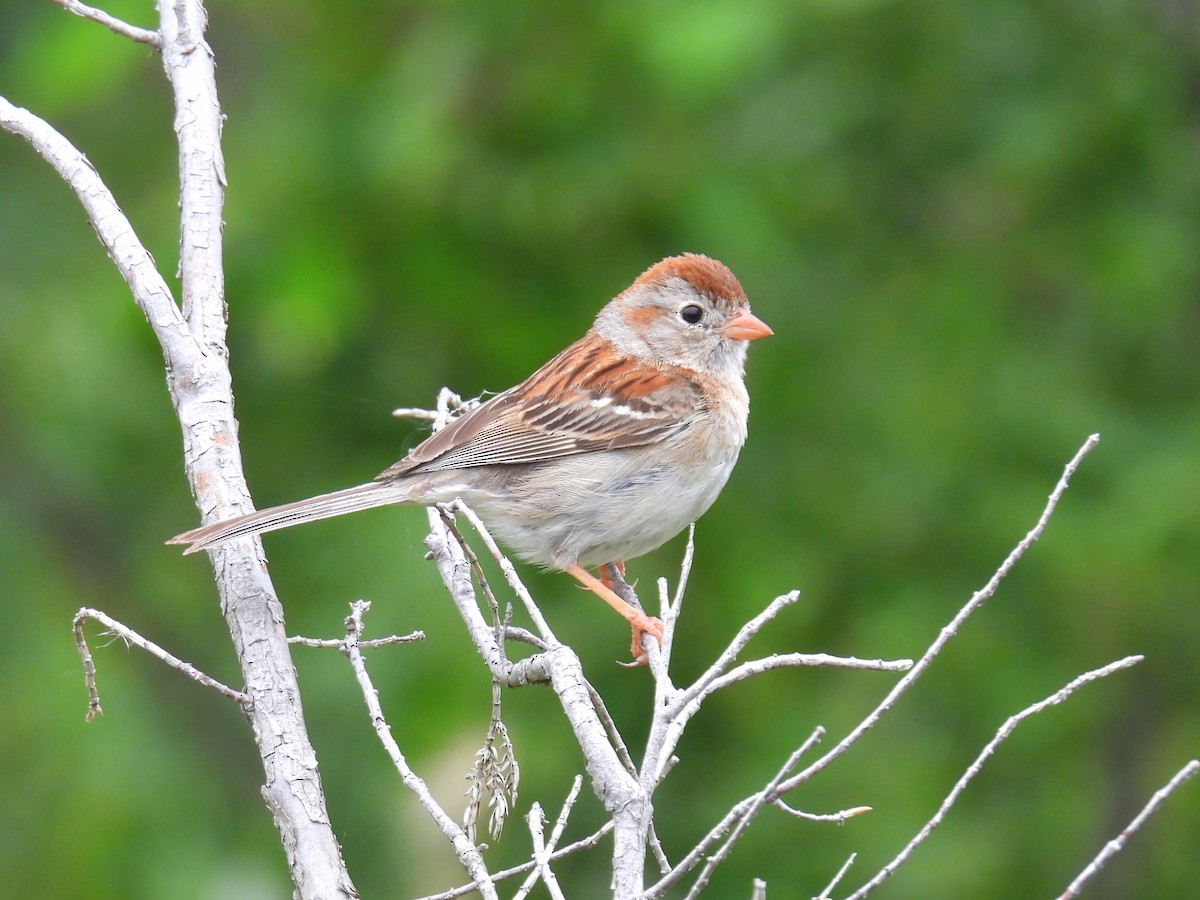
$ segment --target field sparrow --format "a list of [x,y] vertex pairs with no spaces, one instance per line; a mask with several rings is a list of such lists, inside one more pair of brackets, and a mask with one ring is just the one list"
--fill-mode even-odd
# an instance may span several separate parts
[[169,542],[189,545],[185,554],[207,549],[226,541],[382,505],[404,503],[429,505],[463,498],[504,544],[525,560],[569,573],[619,611],[633,626],[633,655],[642,661],[641,638],[645,632],[662,641],[662,623],[633,608],[584,568],[623,561],[653,551],[707,511],[726,482],[746,438],[749,401],[743,378],[748,342],[773,332],[751,312],[743,289],[728,267],[703,255],[684,254],[653,265],[600,311],[591,330],[521,383],[455,419],[369,483],[229,519],[178,535]]

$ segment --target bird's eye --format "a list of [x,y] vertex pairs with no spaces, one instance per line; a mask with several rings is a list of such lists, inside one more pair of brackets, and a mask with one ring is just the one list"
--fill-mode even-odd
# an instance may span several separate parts
[[702,308],[695,304],[689,304],[680,309],[679,314],[682,319],[688,324],[695,325],[701,322],[704,316],[704,312]]

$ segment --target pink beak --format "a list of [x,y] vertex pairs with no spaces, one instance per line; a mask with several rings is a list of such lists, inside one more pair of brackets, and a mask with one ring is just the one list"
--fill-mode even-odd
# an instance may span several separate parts
[[746,309],[739,309],[731,320],[720,331],[723,336],[730,339],[749,341],[774,334],[772,329]]

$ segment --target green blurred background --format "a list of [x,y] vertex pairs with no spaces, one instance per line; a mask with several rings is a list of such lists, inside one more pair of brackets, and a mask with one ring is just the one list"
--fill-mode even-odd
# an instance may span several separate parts
[[[1042,539],[898,709],[863,743],[790,801],[814,813],[867,804],[876,810],[839,828],[764,813],[714,881],[711,897],[745,897],[759,875],[775,897],[813,896],[852,851],[860,855],[846,886],[861,884],[919,827],[1004,718],[1092,667],[1133,652],[1147,661],[1022,726],[882,897],[1052,896],[1200,746],[1200,365],[1200,27],[1195,4],[1158,0],[880,0],[555,4],[212,1],[210,40],[217,56],[229,184],[225,234],[231,345],[246,470],[260,506],[370,478],[422,437],[422,427],[389,418],[394,405],[428,405],[444,383],[468,395],[509,386],[586,329],[596,309],[651,262],[685,249],[729,263],[776,334],[750,354],[751,438],[726,492],[698,527],[696,568],[681,627],[678,679],[694,675],[770,597],[796,587],[803,598],[754,648],[915,657],[1033,523],[1062,467],[1091,431],[1103,434]],[[69,191],[19,138],[0,135],[0,680],[0,881],[12,897],[253,898],[290,895],[247,724],[232,705],[144,656],[94,636],[105,717],[91,725],[69,621],[80,605],[99,607],[222,680],[238,678],[206,563],[161,543],[196,522],[157,346]],[[268,537],[267,547],[293,634],[336,636],[350,600],[371,598],[373,633],[426,629],[426,643],[370,657],[397,738],[455,811],[489,712],[488,681],[422,554],[423,512],[392,508]],[[0,93],[48,118],[90,156],[168,276],[177,265],[177,175],[170,96],[156,54],[38,0],[0,5]],[[757,788],[815,724],[829,728],[828,747],[880,699],[892,676],[807,670],[772,674],[714,699],[694,724],[658,801],[659,834],[674,859],[737,799]],[[343,657],[301,648],[294,652],[336,829],[363,896],[406,896],[459,883],[450,852],[388,768]],[[620,670],[625,626],[559,575],[528,572],[529,582],[638,748],[651,692],[645,672]],[[1094,883],[1088,897],[1190,897],[1199,876],[1200,785],[1187,785]],[[555,811],[581,762],[552,695],[532,689],[508,695],[505,706],[524,771],[519,814],[535,799]],[[605,896],[609,846],[560,869],[570,897]],[[655,577],[677,573],[679,540],[630,567],[650,597]],[[529,838],[518,820],[488,857],[498,866],[525,856]],[[587,790],[568,833],[579,837],[601,819]],[[118,0],[108,10],[151,25],[151,4]]]

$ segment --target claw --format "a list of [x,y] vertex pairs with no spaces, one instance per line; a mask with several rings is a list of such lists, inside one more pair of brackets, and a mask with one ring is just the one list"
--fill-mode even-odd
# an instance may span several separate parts
[[658,618],[646,616],[642,614],[638,620],[630,620],[631,630],[631,654],[636,660],[635,665],[648,665],[648,660],[642,648],[642,639],[647,633],[655,638],[661,648],[663,640],[663,623]]

